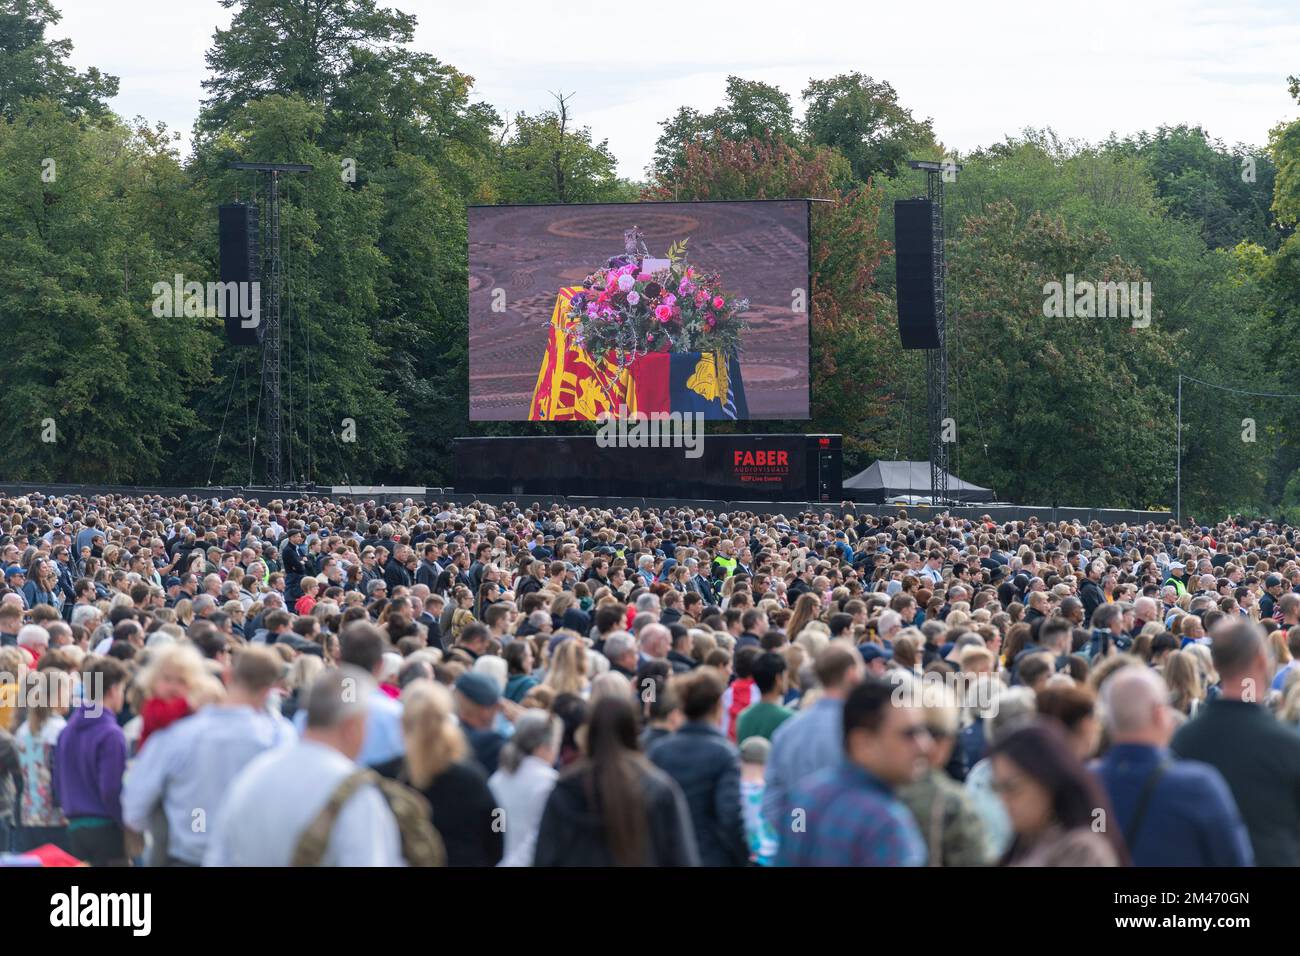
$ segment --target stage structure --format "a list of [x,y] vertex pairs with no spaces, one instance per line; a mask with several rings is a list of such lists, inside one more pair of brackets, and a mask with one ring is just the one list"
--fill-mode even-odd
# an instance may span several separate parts
[[262,400],[266,408],[266,482],[269,487],[280,487],[283,483],[283,402],[281,384],[282,354],[289,344],[281,321],[283,280],[280,227],[280,174],[312,172],[313,166],[306,164],[242,162],[231,162],[230,168],[264,173],[268,212],[266,254],[266,267],[262,273],[269,275],[270,281],[262,318],[266,325],[262,342]]
[[[932,502],[937,505],[949,504],[950,441],[944,439],[949,430],[949,368],[946,339],[944,188],[946,182],[954,182],[961,166],[951,162],[909,160],[909,168],[925,171],[927,178],[927,195],[925,200],[900,201],[896,203],[896,247],[898,251],[898,303],[900,327],[904,348],[923,348],[926,352],[927,421]],[[905,254],[909,261],[910,281],[905,280]],[[903,213],[910,212],[910,223]]]
[[461,492],[512,495],[553,495],[563,497],[609,497],[836,503],[842,499],[842,442],[839,434],[709,434],[693,458],[680,449],[661,447],[601,447],[595,436],[552,436],[457,438],[454,442],[455,488]]

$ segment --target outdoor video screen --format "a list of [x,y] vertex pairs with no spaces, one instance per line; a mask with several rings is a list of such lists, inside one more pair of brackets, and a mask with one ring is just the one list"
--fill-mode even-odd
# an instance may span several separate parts
[[596,421],[603,414],[701,413],[713,420],[809,418],[809,216],[807,200],[762,201],[471,207],[468,211],[469,265],[469,418],[476,421]]

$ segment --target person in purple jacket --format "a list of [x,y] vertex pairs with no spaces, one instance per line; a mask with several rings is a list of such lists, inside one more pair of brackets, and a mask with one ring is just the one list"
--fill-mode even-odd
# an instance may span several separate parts
[[54,788],[68,822],[69,844],[73,855],[93,866],[126,866],[127,862],[120,797],[127,756],[126,738],[115,717],[123,706],[128,673],[124,665],[116,658],[98,657],[83,671],[82,704],[73,712],[59,739],[55,754],[52,779]]

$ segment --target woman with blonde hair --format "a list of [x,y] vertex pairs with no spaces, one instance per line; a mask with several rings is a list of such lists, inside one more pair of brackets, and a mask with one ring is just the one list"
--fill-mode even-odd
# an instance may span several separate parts
[[1282,702],[1278,712],[1278,718],[1294,728],[1300,729],[1300,671],[1287,681]]
[[1269,654],[1274,666],[1274,676],[1282,669],[1291,663],[1293,659],[1289,649],[1287,639],[1288,629],[1281,627],[1270,632],[1267,636],[1266,641]]
[[808,623],[819,619],[821,608],[820,599],[814,593],[803,593],[796,601],[793,612],[787,628],[787,634],[799,635]]
[[447,604],[440,621],[440,625],[442,633],[451,635],[451,644],[456,643],[465,627],[474,622],[475,618],[471,609],[474,602],[472,592],[468,587],[461,585],[453,589],[452,598]]
[[829,644],[829,633],[819,621],[813,621],[795,636],[794,644],[802,647],[809,659],[815,660],[823,649]]
[[710,632],[700,629],[695,629],[690,632],[692,642],[691,657],[698,663],[703,663],[709,653],[718,647],[717,641]]
[[22,789],[18,818],[19,828],[17,852],[25,852],[49,842],[69,851],[66,827],[67,822],[53,789],[52,779],[54,754],[58,739],[66,723],[66,716],[72,705],[73,677],[68,673],[52,667],[47,669],[29,672],[26,676],[26,719],[14,734],[19,763],[22,769]]
[[1165,662],[1162,675],[1169,688],[1171,706],[1187,717],[1195,716],[1205,697],[1205,689],[1200,666],[1194,655],[1181,649],[1170,653]]
[[1191,654],[1199,665],[1206,699],[1210,699],[1217,696],[1219,692],[1220,677],[1213,664],[1211,649],[1207,644],[1195,642],[1182,649],[1185,652]]
[[406,784],[421,793],[430,805],[430,820],[444,841],[448,866],[494,866],[503,858],[504,838],[496,825],[495,802],[487,783],[487,776],[477,762],[467,757],[469,750],[465,736],[455,721],[453,697],[447,687],[422,677],[409,683],[402,693],[402,731],[406,755],[374,768],[382,775]]
[[546,675],[542,682],[546,686],[553,688],[557,694],[571,693],[585,698],[589,692],[587,649],[584,641],[575,636],[560,642],[551,655]]

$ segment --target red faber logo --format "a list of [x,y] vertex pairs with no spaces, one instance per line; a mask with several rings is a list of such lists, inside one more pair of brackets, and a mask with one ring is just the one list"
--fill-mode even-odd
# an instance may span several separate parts
[[734,454],[734,467],[761,467],[788,466],[788,451],[783,450],[765,451],[746,451],[736,450]]

